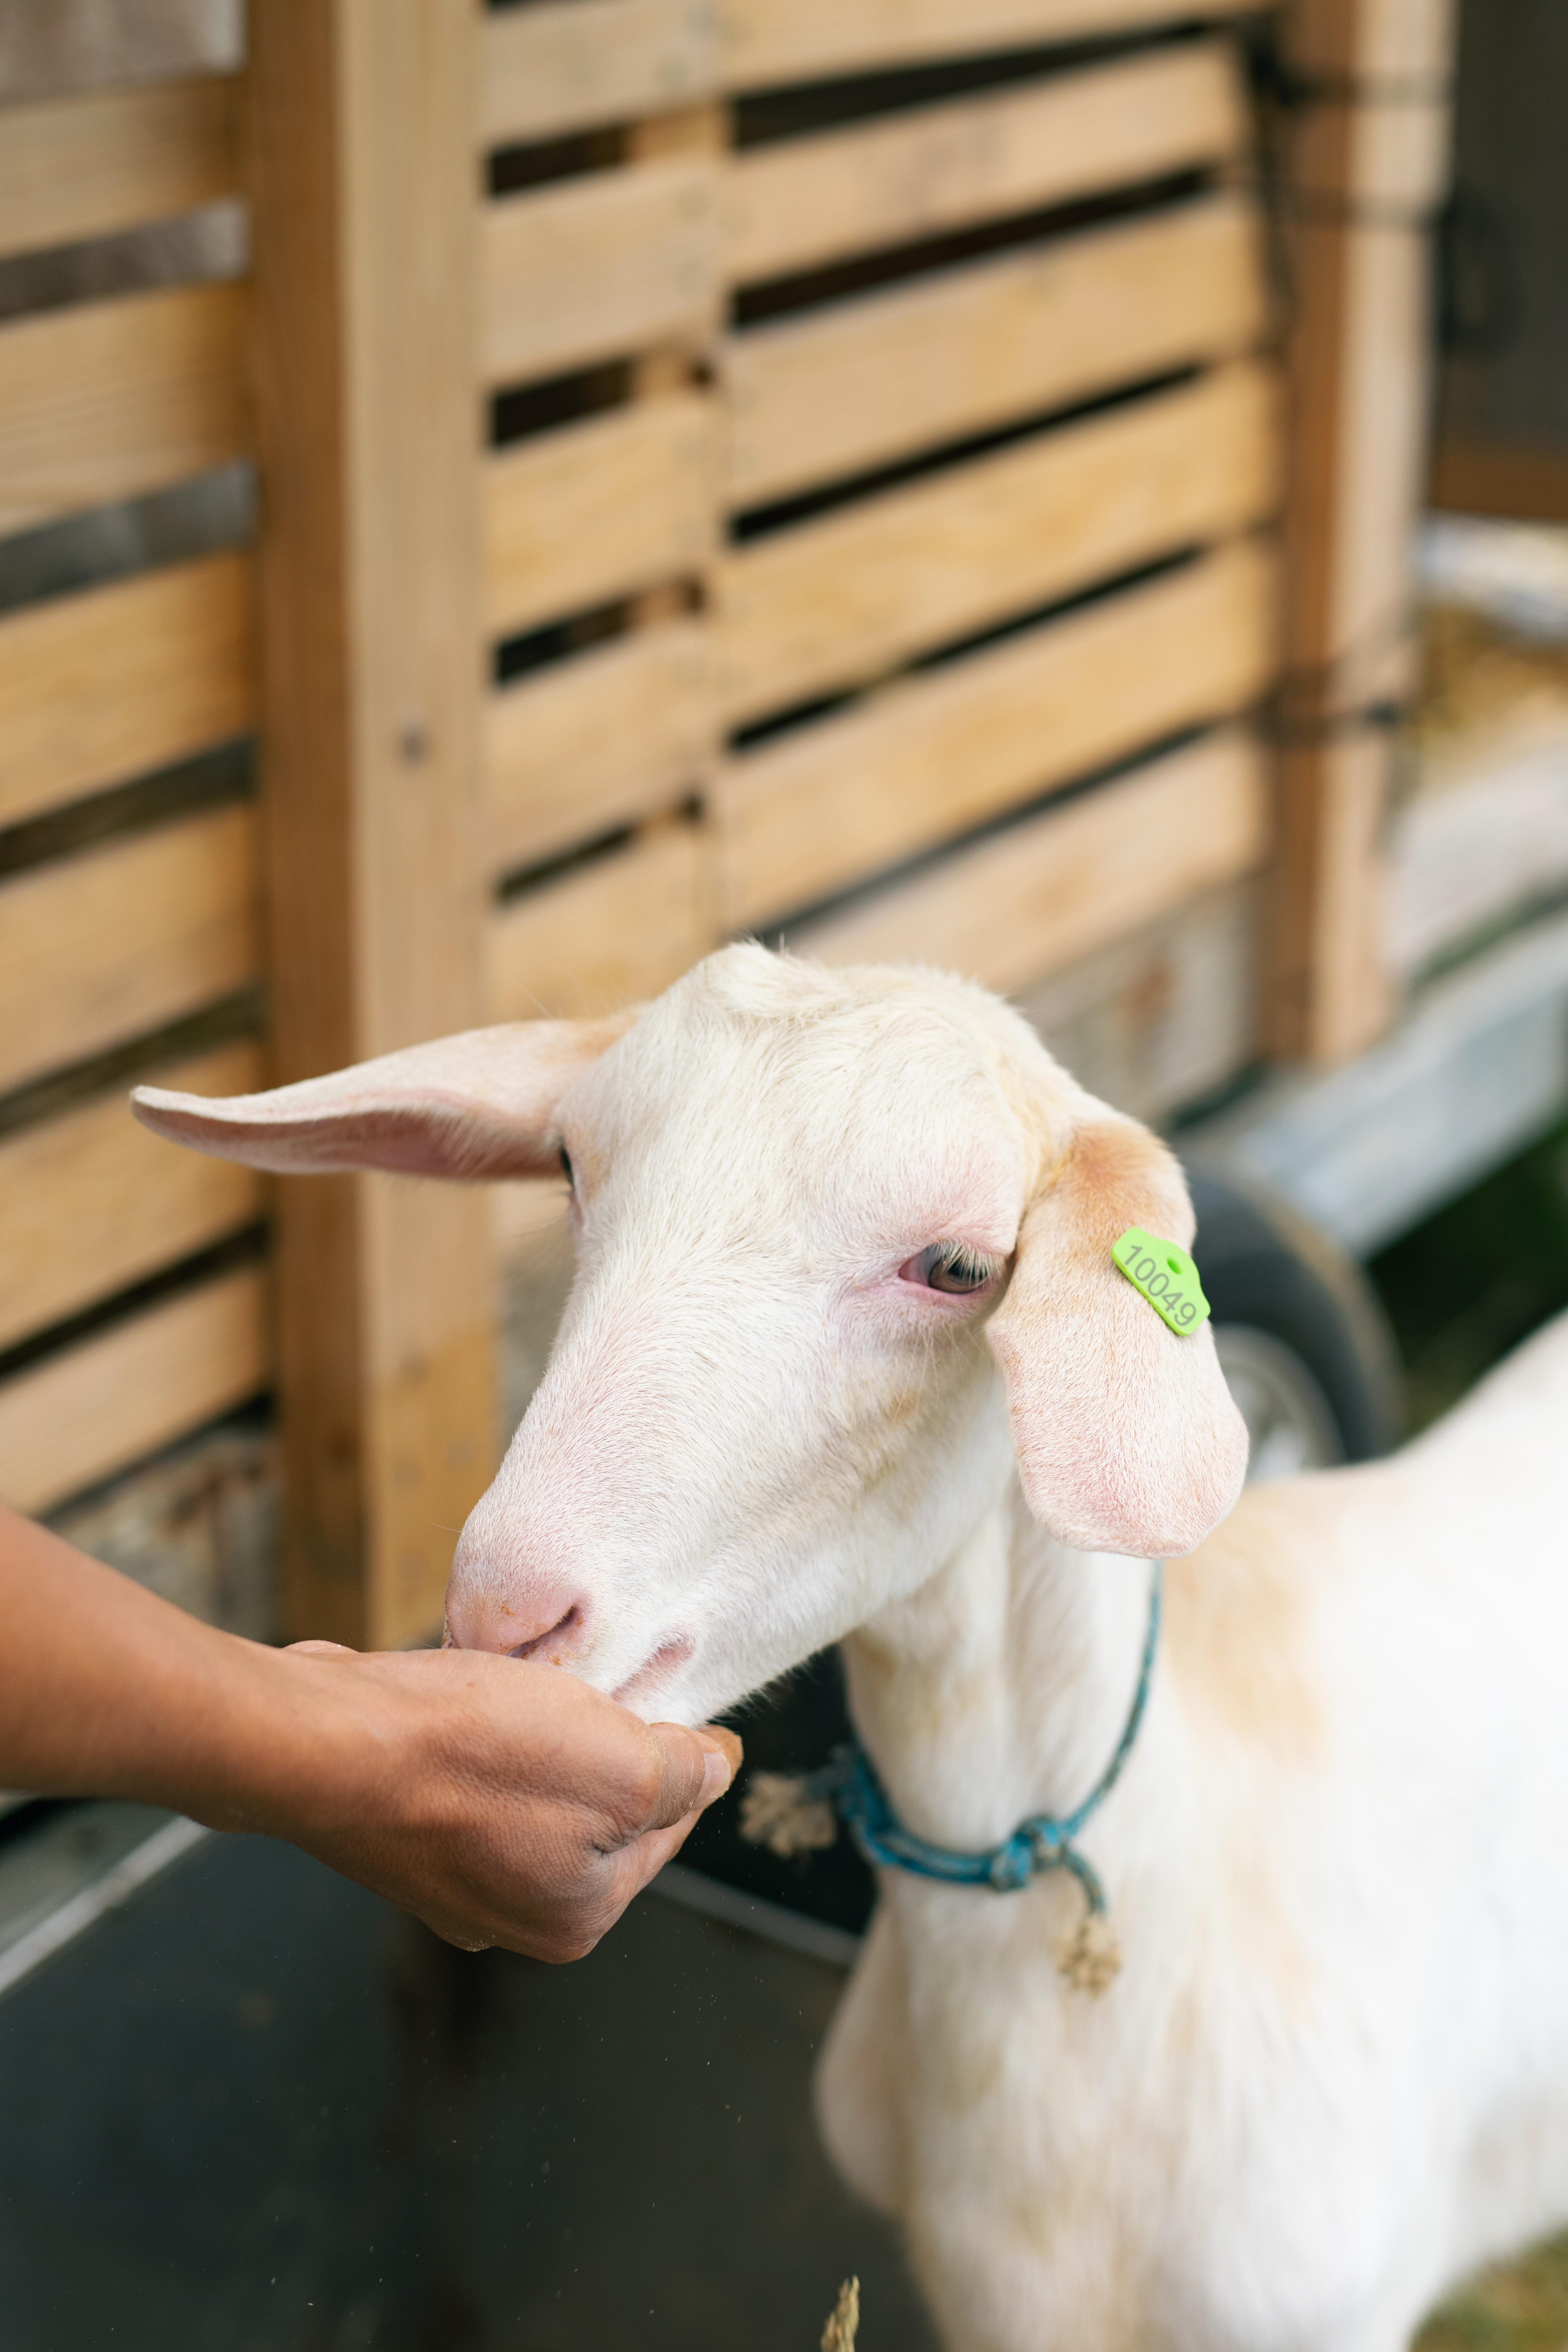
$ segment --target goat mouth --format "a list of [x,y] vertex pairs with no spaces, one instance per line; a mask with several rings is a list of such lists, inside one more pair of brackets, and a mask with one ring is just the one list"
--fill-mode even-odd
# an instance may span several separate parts
[[696,1645],[694,1636],[679,1635],[664,1642],[637,1671],[611,1694],[616,1704],[634,1708],[649,1702],[667,1680],[693,1655]]

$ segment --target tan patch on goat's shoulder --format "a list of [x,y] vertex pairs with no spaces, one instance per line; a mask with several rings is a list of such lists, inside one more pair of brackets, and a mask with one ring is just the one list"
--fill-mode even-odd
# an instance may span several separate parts
[[1246,1490],[1229,1518],[1193,1553],[1168,1566],[1165,1645],[1169,1669],[1184,1702],[1244,1743],[1282,1761],[1312,1762],[1324,1753],[1328,1729],[1312,1675],[1315,1559],[1302,1533],[1295,1502],[1297,1481]]

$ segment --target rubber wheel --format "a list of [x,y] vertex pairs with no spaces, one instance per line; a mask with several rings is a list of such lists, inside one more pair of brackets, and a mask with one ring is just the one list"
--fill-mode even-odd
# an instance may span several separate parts
[[1216,1348],[1253,1440],[1248,1478],[1278,1477],[1302,1469],[1375,1458],[1396,1444],[1403,1425],[1402,1389],[1394,1341],[1380,1305],[1360,1268],[1337,1245],[1271,1194],[1205,1168],[1187,1169],[1198,1227],[1194,1251],[1212,1311]]

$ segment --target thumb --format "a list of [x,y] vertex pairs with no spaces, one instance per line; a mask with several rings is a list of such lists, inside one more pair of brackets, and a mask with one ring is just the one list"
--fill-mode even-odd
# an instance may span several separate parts
[[706,1806],[726,1791],[741,1761],[742,1745],[735,1734],[713,1726],[695,1731],[679,1725],[661,1723],[647,1727],[661,1758],[661,1783],[655,1807],[646,1825],[648,1830],[672,1827],[692,1811]]

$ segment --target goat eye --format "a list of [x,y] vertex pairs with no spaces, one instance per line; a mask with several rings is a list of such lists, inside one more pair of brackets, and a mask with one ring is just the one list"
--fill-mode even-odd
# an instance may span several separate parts
[[961,1244],[947,1243],[931,1245],[923,1254],[920,1264],[927,1286],[942,1292],[961,1294],[974,1292],[987,1285],[995,1271],[994,1262]]
[[559,1160],[562,1172],[569,1186],[574,1186],[574,1171],[570,1155],[563,1146],[559,1149]]

